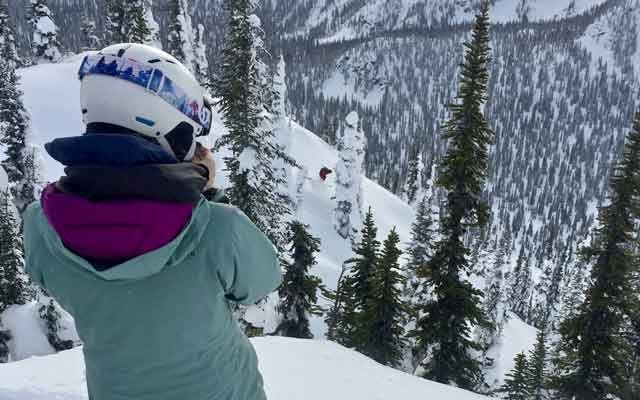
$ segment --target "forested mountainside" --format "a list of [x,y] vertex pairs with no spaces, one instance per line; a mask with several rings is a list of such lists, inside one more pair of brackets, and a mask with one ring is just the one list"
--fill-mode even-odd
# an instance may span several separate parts
[[[476,254],[491,253],[502,236],[509,238],[512,262],[519,258],[532,266],[534,281],[542,280],[531,294],[527,320],[540,325],[533,309],[554,308],[559,299],[568,295],[545,287],[553,276],[569,281],[584,273],[575,262],[576,244],[585,239],[594,221],[596,208],[606,196],[606,180],[637,105],[638,43],[640,4],[637,0],[499,0],[493,1],[492,56],[489,99],[485,107],[497,138],[493,147],[487,193],[493,211],[492,234],[485,233],[476,244]],[[289,106],[299,123],[317,133],[332,144],[348,110],[359,109],[367,138],[366,175],[397,194],[402,194],[411,169],[410,164],[421,156],[425,176],[446,149],[439,135],[457,85],[458,65],[462,59],[461,42],[466,38],[477,1],[407,0],[384,1],[338,0],[266,0],[259,9],[274,61],[281,52],[288,61]],[[100,0],[52,0],[50,4],[61,30],[60,41],[70,51],[82,50],[82,19],[94,19],[99,34],[104,25]],[[193,0],[193,22],[205,24],[210,65],[214,74],[223,40],[225,13],[220,0]],[[155,0],[153,10],[162,30],[166,29],[166,1]],[[18,30],[25,30],[23,18],[18,18]],[[12,0],[19,12],[21,0]]]

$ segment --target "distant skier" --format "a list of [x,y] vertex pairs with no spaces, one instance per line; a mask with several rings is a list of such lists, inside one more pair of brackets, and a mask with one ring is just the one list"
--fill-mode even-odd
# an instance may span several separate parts
[[323,182],[327,179],[329,175],[333,173],[334,172],[330,169],[326,167],[322,167],[319,173],[320,178]]
[[[206,200],[202,193],[207,191],[212,199],[222,199],[220,192],[212,191],[216,165],[207,149],[196,146],[196,136],[209,134],[212,114],[203,90],[189,71],[169,54],[147,46],[121,43],[86,57],[80,69],[82,115],[88,129],[83,136],[59,139],[45,146],[51,156],[65,165],[65,176],[44,190],[41,200],[31,205],[24,215],[27,273],[73,315],[84,349],[89,398],[93,400],[266,400],[262,378],[258,370],[256,353],[234,319],[229,302],[252,304],[276,289],[282,279],[276,250],[266,237],[238,209]],[[121,73],[132,64],[148,78],[132,80]],[[162,94],[170,93],[182,99],[178,102]],[[104,65],[118,65],[115,70],[99,68]]]

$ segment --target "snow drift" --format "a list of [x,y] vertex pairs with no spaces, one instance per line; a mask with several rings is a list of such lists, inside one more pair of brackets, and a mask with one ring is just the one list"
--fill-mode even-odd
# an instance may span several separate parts
[[[269,400],[325,400],[329,399],[376,400],[416,399],[428,398],[442,400],[481,400],[486,398],[469,392],[424,380],[380,365],[357,353],[326,341],[309,341],[270,337],[252,340],[259,356],[261,370],[265,379],[265,387]],[[0,366],[0,400],[87,400],[84,378],[84,365],[80,348],[50,356],[32,359]]]

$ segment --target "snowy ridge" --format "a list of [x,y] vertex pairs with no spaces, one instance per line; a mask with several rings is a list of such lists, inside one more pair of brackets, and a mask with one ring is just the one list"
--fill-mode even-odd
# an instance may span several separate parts
[[[324,36],[319,42],[325,43],[364,37],[372,32],[398,29],[411,26],[444,26],[470,22],[473,18],[478,0],[453,1],[433,0],[373,0],[364,2],[353,0],[322,0],[315,3],[308,13],[302,25],[295,34],[306,34],[312,31],[325,28]],[[577,15],[605,2],[607,0],[494,0],[491,12],[492,22],[508,22],[525,20],[532,21],[543,21],[556,20]]]
[[[380,365],[361,355],[330,342],[320,341],[307,341],[272,337],[252,340],[260,360],[260,368],[265,380],[265,387],[269,400],[318,400],[339,399],[362,400],[387,400],[429,398],[441,400],[481,400],[487,398],[466,391],[417,378]],[[20,362],[0,366],[0,400],[87,400],[84,378],[84,366],[81,348],[42,358],[34,358]]]

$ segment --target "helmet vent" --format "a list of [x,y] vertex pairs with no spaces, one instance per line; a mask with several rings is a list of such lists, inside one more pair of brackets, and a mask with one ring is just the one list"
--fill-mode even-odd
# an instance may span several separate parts
[[161,61],[160,59],[152,59],[148,61],[148,63],[153,64],[157,63]]

